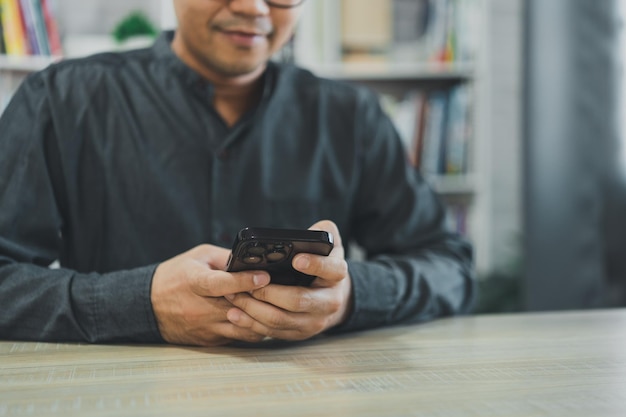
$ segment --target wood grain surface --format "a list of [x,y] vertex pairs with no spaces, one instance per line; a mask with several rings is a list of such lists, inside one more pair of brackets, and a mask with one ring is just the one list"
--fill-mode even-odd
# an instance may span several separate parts
[[307,342],[289,343],[274,341],[252,346],[235,346],[206,349],[173,346],[95,345],[0,342],[0,416],[28,415],[97,416],[123,415],[134,416],[268,416],[276,417],[315,416],[595,416],[626,416],[626,309],[592,311],[457,317],[411,326],[401,326],[340,336],[321,337]]

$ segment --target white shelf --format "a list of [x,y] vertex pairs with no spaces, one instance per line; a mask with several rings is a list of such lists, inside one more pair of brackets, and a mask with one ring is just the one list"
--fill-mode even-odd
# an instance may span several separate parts
[[51,56],[29,55],[22,56],[14,55],[0,55],[0,70],[27,72],[37,71],[43,69],[49,65],[63,58],[59,56]]
[[427,176],[426,179],[439,194],[448,195],[471,196],[477,192],[476,182],[473,175],[440,175],[438,176]]
[[320,66],[310,65],[307,67],[319,76],[336,79],[345,80],[388,80],[390,81],[408,79],[440,80],[453,79],[472,79],[474,76],[474,65],[471,63],[435,63],[377,62],[342,63],[319,65]]

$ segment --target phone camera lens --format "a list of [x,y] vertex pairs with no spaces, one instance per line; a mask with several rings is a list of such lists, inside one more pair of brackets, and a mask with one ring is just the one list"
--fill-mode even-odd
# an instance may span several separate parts
[[269,262],[278,262],[282,260],[286,257],[286,253],[283,251],[277,250],[267,254],[266,257]]
[[243,262],[246,264],[256,264],[261,263],[263,259],[261,256],[248,255],[244,257],[243,258]]
[[247,247],[247,252],[252,255],[259,255],[263,254],[266,250],[264,246],[258,242]]

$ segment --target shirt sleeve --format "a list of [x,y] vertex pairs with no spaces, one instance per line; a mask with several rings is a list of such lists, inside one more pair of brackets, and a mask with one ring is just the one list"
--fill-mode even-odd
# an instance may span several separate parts
[[63,268],[51,269],[47,265],[63,257],[63,245],[62,185],[55,182],[51,172],[59,167],[59,162],[54,160],[56,141],[52,111],[47,104],[46,87],[37,74],[27,77],[0,118],[0,303],[2,310],[0,317],[0,339],[51,341],[111,342],[116,341],[162,342],[150,302],[150,288],[155,265],[111,273],[81,272]]
[[469,312],[474,299],[476,287],[471,245],[458,234],[447,231],[445,225],[445,207],[417,170],[409,164],[406,152],[391,121],[384,113],[373,96],[364,101],[364,110],[360,111],[356,127],[361,143],[361,180],[356,198],[354,222],[351,226],[355,240],[366,252],[366,261],[348,261],[353,290],[353,310],[348,320],[332,331],[336,332],[368,328],[399,323],[421,322],[444,316]]

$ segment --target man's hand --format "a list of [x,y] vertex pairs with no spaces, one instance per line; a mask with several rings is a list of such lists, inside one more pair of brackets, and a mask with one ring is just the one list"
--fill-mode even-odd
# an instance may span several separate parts
[[343,322],[350,313],[351,285],[340,234],[335,224],[330,221],[320,221],[309,229],[324,230],[333,234],[335,246],[328,257],[310,254],[300,254],[293,258],[293,267],[300,271],[317,277],[311,287],[271,285],[246,293],[232,293],[225,297],[237,308],[231,308],[227,314],[228,320],[242,329],[251,331],[258,335],[287,340],[301,340],[309,338]]
[[210,245],[201,245],[166,261],[159,265],[154,273],[151,294],[152,305],[162,337],[169,343],[211,346],[229,343],[235,340],[254,342],[264,339],[262,334],[230,323],[227,318],[227,311],[232,308],[232,304],[224,298],[225,295],[256,290],[263,287],[269,283],[269,274],[260,271],[231,273],[222,271],[227,261],[230,251],[226,249]]

